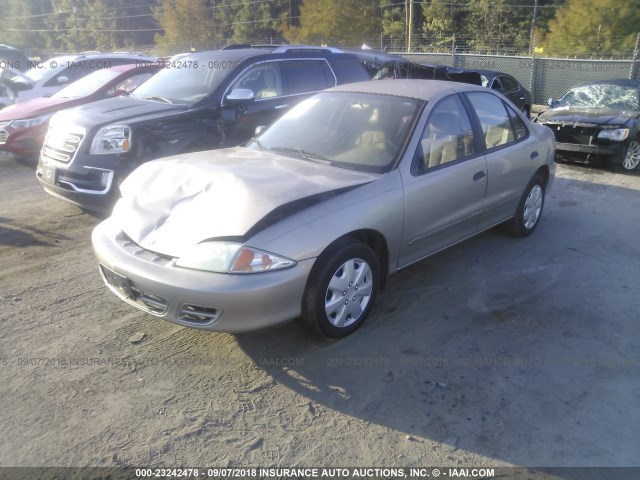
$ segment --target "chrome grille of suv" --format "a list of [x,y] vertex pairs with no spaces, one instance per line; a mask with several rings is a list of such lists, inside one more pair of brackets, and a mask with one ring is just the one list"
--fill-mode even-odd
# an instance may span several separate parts
[[71,127],[67,129],[61,128],[55,128],[50,126],[46,136],[42,151],[43,157],[57,161],[67,163],[73,160],[77,151],[78,151],[86,133],[84,129],[79,127]]
[[0,130],[0,144],[5,144],[8,137],[8,132],[7,132],[4,130]]

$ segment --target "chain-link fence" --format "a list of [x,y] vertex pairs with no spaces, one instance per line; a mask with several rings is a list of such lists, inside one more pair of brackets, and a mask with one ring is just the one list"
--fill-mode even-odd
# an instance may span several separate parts
[[459,68],[484,69],[501,71],[513,75],[520,83],[531,91],[534,103],[542,104],[546,102],[548,98],[557,98],[574,85],[591,81],[614,79],[633,79],[640,80],[640,59],[630,60],[590,60],[562,59],[514,56],[461,54],[449,55],[423,53],[419,54],[409,54],[402,52],[397,52],[413,61],[420,63],[439,63]]
[[[622,78],[640,80],[640,54],[638,47],[640,36],[635,49],[625,53],[624,59],[608,58],[592,55],[587,59],[547,58],[531,54],[508,55],[514,48],[495,42],[495,48],[462,48],[459,40],[455,40],[431,37],[415,37],[412,43],[414,47],[410,53],[406,51],[407,40],[404,35],[363,38],[355,35],[340,42],[333,42],[331,46],[347,48],[359,48],[364,45],[404,56],[417,63],[441,64],[459,68],[496,70],[511,74],[524,86],[531,91],[534,103],[545,104],[549,98],[557,98],[572,86],[591,81]],[[176,53],[200,50],[215,50],[229,44],[223,40],[195,43],[174,44],[161,49],[154,45],[136,47],[138,51],[156,55],[170,55]],[[254,39],[246,41],[247,44],[273,44],[282,42],[275,38]],[[317,42],[308,42],[312,44],[323,45],[323,39],[319,37]]]

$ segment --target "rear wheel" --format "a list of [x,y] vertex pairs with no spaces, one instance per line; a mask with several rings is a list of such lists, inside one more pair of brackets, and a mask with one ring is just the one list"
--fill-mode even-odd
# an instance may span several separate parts
[[622,166],[624,170],[631,171],[637,169],[640,164],[640,143],[634,140],[630,142],[626,155],[623,161]]
[[516,237],[525,237],[533,233],[539,222],[542,212],[544,204],[544,191],[545,185],[544,178],[539,174],[535,174],[527,186],[518,205],[515,216],[503,224],[510,234]]
[[357,330],[365,321],[373,305],[379,286],[380,269],[378,258],[368,246],[354,240],[344,240],[333,245],[317,259],[317,267],[311,274],[303,300],[303,321],[316,333],[329,338],[342,338]]

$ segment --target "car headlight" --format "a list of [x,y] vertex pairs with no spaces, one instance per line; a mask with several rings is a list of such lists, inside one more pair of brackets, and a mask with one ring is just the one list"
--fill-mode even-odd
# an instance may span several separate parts
[[292,267],[297,263],[290,259],[234,242],[204,242],[195,246],[186,254],[180,257],[176,262],[176,266],[219,273],[236,273],[240,274],[270,271]]
[[623,128],[621,129],[603,130],[598,133],[598,138],[602,139],[606,139],[614,141],[623,141],[627,139],[629,133],[629,129]]
[[126,125],[110,125],[99,130],[95,136],[91,145],[90,154],[105,154],[124,153],[130,150],[131,144],[131,128]]
[[48,120],[54,113],[49,113],[37,117],[26,119],[15,120],[10,124],[16,128],[27,128],[37,126],[42,124]]

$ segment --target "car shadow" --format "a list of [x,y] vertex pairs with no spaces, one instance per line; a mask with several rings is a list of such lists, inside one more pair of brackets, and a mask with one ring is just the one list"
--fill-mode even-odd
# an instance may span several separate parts
[[0,217],[0,245],[20,247],[37,246],[44,246],[51,247],[63,240],[69,240],[69,237],[53,233],[49,231],[44,231],[32,226],[21,224],[7,218]]
[[[545,213],[536,233],[522,240],[509,238],[496,228],[392,275],[365,325],[351,336],[335,342],[318,339],[297,322],[263,332],[236,335],[237,342],[254,363],[275,380],[308,400],[310,409],[328,408],[351,417],[402,432],[415,441],[436,441],[452,451],[468,451],[514,465],[565,466],[634,465],[640,442],[629,419],[621,422],[619,413],[634,405],[634,374],[640,362],[637,352],[626,339],[636,336],[629,314],[637,306],[629,295],[640,271],[638,244],[640,224],[629,226],[637,234],[627,238],[616,237],[616,252],[605,256],[593,252],[594,244],[601,248],[617,225],[637,216],[637,190],[597,184],[572,178],[559,178],[547,197]],[[569,470],[561,472],[562,478],[579,478],[579,472]]]

